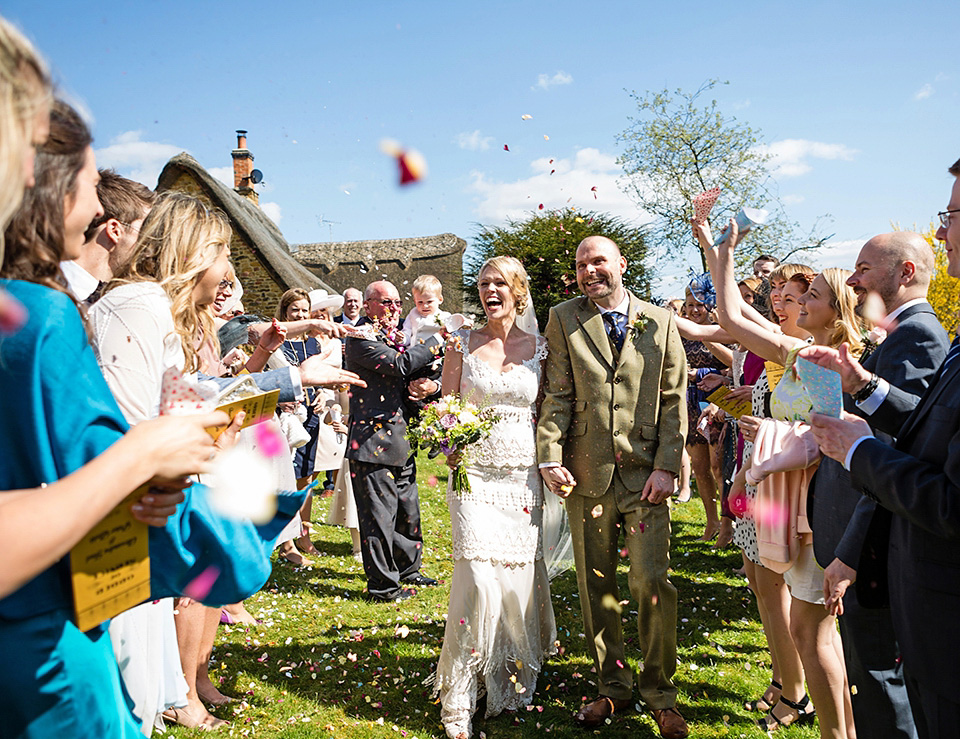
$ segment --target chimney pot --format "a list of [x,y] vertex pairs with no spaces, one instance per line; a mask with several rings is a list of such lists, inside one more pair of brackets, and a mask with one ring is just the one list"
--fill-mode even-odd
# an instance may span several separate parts
[[238,143],[237,148],[240,149],[246,149],[246,138],[247,130],[237,130]]

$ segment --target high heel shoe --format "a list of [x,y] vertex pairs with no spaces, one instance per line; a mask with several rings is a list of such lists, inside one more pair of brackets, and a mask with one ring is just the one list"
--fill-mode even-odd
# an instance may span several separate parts
[[782,685],[777,680],[771,680],[770,687],[774,691],[765,691],[764,695],[760,698],[754,701],[748,701],[743,704],[745,710],[752,712],[761,712],[765,713],[772,709],[775,704],[779,701],[779,696],[771,702],[766,699],[767,692],[775,692],[779,693],[782,689]]
[[[813,722],[815,715],[815,709],[807,712],[806,708],[809,703],[809,698],[805,693],[801,700],[796,702],[781,696],[777,704],[770,708],[765,717],[757,721],[758,726],[763,730],[768,732],[792,725],[802,725]],[[791,713],[780,718],[773,712],[778,705],[783,705],[791,709]],[[792,712],[796,713],[795,718]]]

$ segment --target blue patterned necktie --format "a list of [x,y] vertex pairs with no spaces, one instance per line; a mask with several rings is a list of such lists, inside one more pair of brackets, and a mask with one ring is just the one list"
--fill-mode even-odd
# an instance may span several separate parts
[[616,311],[610,311],[602,314],[606,329],[608,335],[616,347],[618,352],[622,350],[625,339],[626,331],[626,315]]
[[960,334],[954,340],[942,366],[941,375],[946,371],[949,366],[960,354]]

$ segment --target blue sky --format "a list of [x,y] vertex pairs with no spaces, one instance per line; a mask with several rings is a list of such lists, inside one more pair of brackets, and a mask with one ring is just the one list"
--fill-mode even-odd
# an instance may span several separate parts
[[[236,128],[248,129],[248,144],[265,178],[259,195],[291,243],[415,236],[451,231],[469,240],[479,223],[496,224],[543,204],[549,208],[572,204],[643,221],[643,216],[618,187],[617,137],[635,111],[628,90],[695,89],[709,77],[730,81],[715,92],[723,111],[759,129],[773,150],[779,190],[791,216],[809,228],[820,214],[833,215],[825,233],[836,233],[820,265],[850,267],[862,241],[897,224],[926,226],[946,202],[951,180],[945,168],[959,157],[960,79],[952,35],[940,39],[941,29],[953,29],[956,5],[938,1],[909,8],[894,2],[736,3],[722,8],[710,3],[595,2],[277,2],[47,2],[7,0],[2,13],[22,27],[49,60],[64,91],[91,113],[99,162],[153,186],[165,160],[186,149],[210,170],[229,178]],[[384,137],[421,151],[430,169],[422,184],[398,188],[394,163],[379,150]],[[657,293],[673,293],[684,265],[655,265],[666,276]]]

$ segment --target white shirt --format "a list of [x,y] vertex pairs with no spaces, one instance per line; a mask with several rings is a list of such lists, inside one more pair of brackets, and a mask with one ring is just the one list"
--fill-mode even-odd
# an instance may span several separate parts
[[61,261],[60,268],[67,282],[68,288],[76,300],[80,302],[84,301],[96,290],[100,283],[100,280],[92,275],[74,261]]

